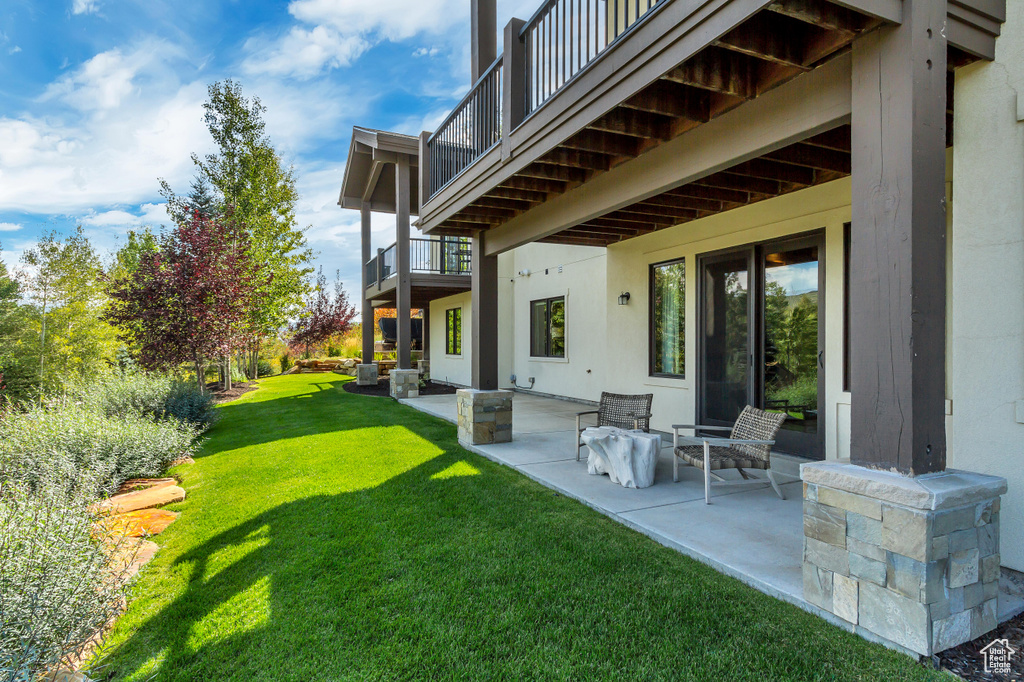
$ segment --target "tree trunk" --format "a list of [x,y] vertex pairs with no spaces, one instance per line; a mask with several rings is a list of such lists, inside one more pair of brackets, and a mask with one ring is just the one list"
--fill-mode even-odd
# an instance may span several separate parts
[[194,359],[194,363],[197,383],[200,393],[206,394],[205,379],[205,373],[202,364],[199,359]]

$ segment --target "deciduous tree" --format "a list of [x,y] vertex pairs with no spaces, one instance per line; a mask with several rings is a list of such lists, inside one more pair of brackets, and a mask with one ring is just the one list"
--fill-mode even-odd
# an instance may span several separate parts
[[356,314],[354,305],[349,302],[347,294],[344,290],[340,279],[335,280],[333,297],[329,289],[326,278],[321,269],[312,292],[307,298],[304,308],[297,320],[289,327],[291,334],[289,344],[293,350],[309,352],[310,348],[322,344],[334,335],[344,333],[349,329]]

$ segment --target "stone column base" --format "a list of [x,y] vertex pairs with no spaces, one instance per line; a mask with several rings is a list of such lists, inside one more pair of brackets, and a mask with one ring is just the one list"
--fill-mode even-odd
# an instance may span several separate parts
[[390,393],[391,397],[396,399],[413,398],[419,397],[419,371],[414,369],[393,369],[390,373]]
[[803,565],[804,599],[852,625],[857,632],[865,632],[926,657],[985,634],[997,626],[997,598],[1000,572],[999,533],[1000,496],[1008,489],[1004,478],[953,470],[913,478],[835,461],[803,464],[800,471],[804,484],[804,542]]
[[430,360],[419,360],[417,364],[419,373],[424,380],[430,380]]
[[458,438],[460,443],[475,445],[510,442],[512,438],[512,391],[504,390],[490,390],[460,389],[456,391],[457,399],[458,421]]
[[378,367],[376,363],[368,364],[356,364],[356,382],[358,386],[375,386],[378,381]]

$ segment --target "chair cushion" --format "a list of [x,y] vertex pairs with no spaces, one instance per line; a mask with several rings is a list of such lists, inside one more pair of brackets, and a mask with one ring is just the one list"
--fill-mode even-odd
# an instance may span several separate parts
[[[751,459],[736,446],[710,446],[710,470],[733,469],[769,469],[769,462],[761,459]],[[684,445],[675,448],[675,454],[689,464],[703,470],[704,466],[704,449],[702,445]]]

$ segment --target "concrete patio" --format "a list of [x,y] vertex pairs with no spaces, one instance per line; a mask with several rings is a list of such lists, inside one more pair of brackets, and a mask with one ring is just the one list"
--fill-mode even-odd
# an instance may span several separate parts
[[[607,476],[588,475],[585,447],[578,463],[574,457],[575,414],[593,407],[577,402],[517,392],[513,396],[513,442],[466,448],[518,471],[540,483],[589,506],[611,518],[759,590],[843,626],[842,621],[804,600],[802,570],[803,535],[802,484],[799,480],[799,459],[773,455],[773,467],[784,476],[780,480],[787,500],[780,500],[770,487],[713,487],[712,505],[705,505],[702,472],[690,467],[681,467],[679,483],[672,481],[671,434],[663,434],[663,446],[652,488],[628,489],[610,482]],[[402,399],[401,403],[453,423],[457,422],[455,395]],[[1024,610],[1024,601],[1001,592],[999,603],[1000,621]],[[738,477],[736,471],[726,471],[723,478]]]

